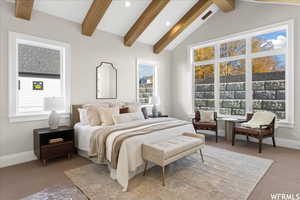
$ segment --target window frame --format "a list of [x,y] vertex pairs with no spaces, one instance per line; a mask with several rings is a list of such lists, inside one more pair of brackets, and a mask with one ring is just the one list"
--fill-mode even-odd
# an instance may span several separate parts
[[[154,76],[153,95],[152,93],[153,97],[155,94],[157,97],[158,93],[158,62],[149,60],[141,59],[138,58],[136,62],[136,99],[138,103],[140,103],[139,99],[139,66],[140,64],[151,65],[154,67]],[[141,102],[141,106],[146,107],[152,107],[152,104],[148,103],[149,104],[142,104]]]
[[49,116],[49,112],[42,111],[40,112],[34,112],[22,113],[18,112],[18,76],[18,45],[19,43],[31,45],[41,47],[59,50],[61,54],[61,72],[60,70],[61,78],[61,87],[62,95],[65,100],[65,110],[59,113],[62,118],[69,118],[70,108],[71,82],[71,49],[69,44],[61,42],[45,39],[33,36],[20,33],[13,32],[9,32],[8,49],[9,47],[9,76],[8,83],[9,93],[8,97],[9,103],[9,110],[8,117],[10,122],[34,121],[37,120],[46,120]]
[[[252,59],[265,57],[267,56],[282,55],[286,55],[285,78],[285,100],[286,120],[278,120],[279,126],[293,128],[295,124],[294,123],[294,19],[271,25],[260,27],[255,29],[242,32],[200,43],[192,45],[187,48],[188,58],[188,63],[192,68],[192,109],[194,112],[195,102],[195,71],[194,67],[198,65],[214,64],[215,84],[214,90],[215,94],[215,111],[219,112],[220,91],[219,88],[220,84],[219,75],[219,64],[222,62],[226,62],[234,60],[245,59],[246,63],[246,101],[246,113],[252,112],[253,101],[252,78]],[[287,34],[287,47],[283,49],[278,49],[253,53],[252,52],[251,38],[258,35],[275,32],[281,30],[286,30]],[[220,44],[234,41],[246,39],[246,51],[245,55],[220,58]],[[202,48],[215,45],[215,59],[199,62],[193,62],[194,54],[194,49]],[[246,116],[220,115],[218,116],[244,119]]]

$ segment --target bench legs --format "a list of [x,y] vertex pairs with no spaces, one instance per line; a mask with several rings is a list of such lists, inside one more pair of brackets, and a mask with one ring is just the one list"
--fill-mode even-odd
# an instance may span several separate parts
[[145,176],[147,171],[148,160],[147,162],[146,160],[145,165],[143,176]]
[[[161,166],[161,171],[162,185],[165,186],[165,166]],[[147,171],[148,162],[146,159],[145,164],[145,166],[143,174],[143,176],[145,176]],[[202,149],[200,149],[200,154],[202,161],[203,162],[204,162],[204,158],[203,156]]]
[[202,149],[200,149],[200,153],[203,164],[204,163],[204,159],[202,151]]
[[165,186],[165,166],[160,167],[162,168],[162,185]]

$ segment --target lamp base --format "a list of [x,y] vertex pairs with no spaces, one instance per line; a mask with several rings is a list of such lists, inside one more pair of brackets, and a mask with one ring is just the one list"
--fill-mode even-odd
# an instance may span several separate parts
[[153,105],[152,109],[152,113],[153,117],[158,117],[158,110],[156,105]]
[[57,111],[52,111],[49,116],[49,125],[50,129],[57,129],[59,126],[59,115],[55,112]]

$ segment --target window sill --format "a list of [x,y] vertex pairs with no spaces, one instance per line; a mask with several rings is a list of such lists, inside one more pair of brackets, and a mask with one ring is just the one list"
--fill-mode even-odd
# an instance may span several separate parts
[[[11,123],[24,122],[37,121],[48,120],[49,116],[49,113],[29,113],[27,114],[21,114],[10,116],[9,117],[9,122]],[[61,119],[68,119],[70,117],[70,113],[63,112],[65,113],[58,113]]]

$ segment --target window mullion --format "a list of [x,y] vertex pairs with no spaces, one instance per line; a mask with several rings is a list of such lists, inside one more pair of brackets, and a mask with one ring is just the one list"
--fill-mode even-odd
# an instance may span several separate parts
[[250,113],[253,112],[253,98],[252,81],[252,68],[251,51],[251,37],[247,37],[249,38],[246,38],[246,113]]
[[220,44],[216,44],[215,47],[215,51],[214,74],[214,80],[215,86],[214,84],[215,106],[215,111],[219,113],[219,103],[220,93],[219,95],[220,90],[219,73],[219,69],[220,53]]

